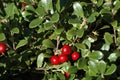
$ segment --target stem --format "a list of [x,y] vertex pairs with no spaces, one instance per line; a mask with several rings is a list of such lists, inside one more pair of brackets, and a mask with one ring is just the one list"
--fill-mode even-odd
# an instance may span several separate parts
[[60,42],[59,38],[60,40],[60,36],[57,36],[57,43],[55,53],[56,56],[58,53],[58,49]]
[[[114,38],[114,47],[116,47],[116,40],[117,42],[116,34],[116,30],[113,26]],[[114,22],[114,10],[112,8],[112,19]]]
[[80,30],[85,24],[86,26],[86,20],[87,19],[83,18],[83,21],[81,25],[80,26]]

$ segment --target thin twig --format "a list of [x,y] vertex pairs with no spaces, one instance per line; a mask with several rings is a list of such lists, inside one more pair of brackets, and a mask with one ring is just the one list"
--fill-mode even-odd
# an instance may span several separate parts
[[57,42],[56,46],[55,55],[59,54],[58,49],[60,42],[59,38],[60,40],[60,36],[57,36]]
[[86,26],[86,19],[83,18],[83,21],[81,25],[80,26],[80,30],[85,24]]

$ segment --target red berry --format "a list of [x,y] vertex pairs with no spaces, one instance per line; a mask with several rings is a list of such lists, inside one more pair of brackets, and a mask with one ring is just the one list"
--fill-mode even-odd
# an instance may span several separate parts
[[66,55],[62,54],[60,55],[59,56],[59,62],[62,63],[67,62],[68,61],[68,57]]
[[66,55],[69,55],[71,52],[71,47],[68,45],[64,45],[62,48],[62,53]]
[[80,56],[78,52],[73,52],[71,56],[72,58],[72,60],[77,60]]
[[6,48],[5,44],[1,43],[0,44],[0,54],[4,53],[6,50]]
[[69,76],[70,78],[70,74],[67,72],[66,71],[64,75],[66,75],[64,76],[68,78]]
[[27,4],[24,2],[22,4],[22,8],[24,8]]
[[50,58],[51,64],[55,65],[58,65],[59,63],[59,57],[57,56],[53,56]]

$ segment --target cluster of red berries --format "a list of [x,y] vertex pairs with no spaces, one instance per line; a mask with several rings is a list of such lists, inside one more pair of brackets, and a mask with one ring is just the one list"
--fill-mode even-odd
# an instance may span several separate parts
[[4,53],[6,50],[6,48],[5,44],[1,43],[0,44],[0,54]]
[[[51,64],[56,65],[60,64],[58,63],[63,63],[68,61],[68,54],[69,56],[72,51],[71,47],[68,45],[64,45],[61,50],[61,54],[58,56],[55,55],[51,56],[50,60],[51,62]],[[77,52],[73,52],[71,55],[71,59],[74,61],[79,59],[78,58],[80,57],[80,54]]]

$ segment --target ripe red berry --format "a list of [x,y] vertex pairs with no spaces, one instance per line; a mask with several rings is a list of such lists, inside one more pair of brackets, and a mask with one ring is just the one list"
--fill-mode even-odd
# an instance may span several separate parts
[[57,56],[53,56],[50,58],[51,64],[55,65],[58,65],[59,63],[59,57]]
[[5,44],[1,43],[0,44],[0,54],[4,53],[6,50],[6,48]]
[[78,60],[78,59],[80,56],[78,52],[73,52],[71,56],[72,58],[72,60]]
[[68,57],[66,55],[62,54],[60,55],[59,56],[59,62],[62,63],[67,62],[68,61]]
[[66,55],[69,55],[71,52],[71,47],[68,45],[64,45],[62,48],[62,53]]
[[64,74],[66,78],[69,78],[70,76],[71,75],[67,72],[64,73],[66,74]]
[[24,8],[27,4],[24,2],[22,4],[22,8]]

